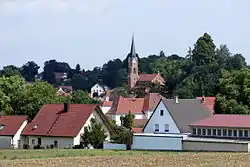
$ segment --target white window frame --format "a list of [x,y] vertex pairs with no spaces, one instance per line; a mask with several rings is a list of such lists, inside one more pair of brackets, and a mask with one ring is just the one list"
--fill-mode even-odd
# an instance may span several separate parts
[[169,124],[164,124],[164,126],[165,132],[169,132]]
[[[159,132],[160,131],[160,127],[159,124],[155,124],[154,126],[154,130],[155,132]],[[157,129],[157,127],[158,127],[158,128]]]

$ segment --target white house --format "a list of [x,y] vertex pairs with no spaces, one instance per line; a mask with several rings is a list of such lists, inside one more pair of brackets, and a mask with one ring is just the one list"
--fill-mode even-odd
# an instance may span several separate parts
[[110,89],[106,86],[98,83],[94,85],[91,89],[91,98],[92,98],[98,97],[103,94]]
[[113,101],[103,101],[101,105],[100,106],[101,109],[104,114],[106,114],[111,108],[113,104]]
[[18,148],[22,148],[21,143],[20,134],[27,124],[28,120],[26,119],[29,117],[25,116],[22,116],[15,115],[11,116],[0,116],[0,148],[3,149]]
[[70,148],[76,145],[79,145],[81,141],[81,136],[84,132],[84,127],[85,127],[91,124],[91,119],[94,118],[97,122],[102,124],[105,132],[107,136],[106,140],[109,140],[112,130],[107,119],[98,106],[94,104],[70,104],[64,103],[66,104],[47,104],[42,107],[39,112],[33,120],[27,126],[22,133],[22,144],[28,145],[30,148],[34,148],[34,146],[39,145],[43,147],[48,147],[52,146],[56,148]]
[[146,124],[143,129],[143,133],[138,133],[134,134],[133,139],[133,149],[140,150],[182,150],[182,140],[188,137],[191,132],[191,127],[190,129],[189,124],[211,116],[211,112],[197,99],[180,99],[180,101],[177,97],[174,99],[165,99],[160,101]]

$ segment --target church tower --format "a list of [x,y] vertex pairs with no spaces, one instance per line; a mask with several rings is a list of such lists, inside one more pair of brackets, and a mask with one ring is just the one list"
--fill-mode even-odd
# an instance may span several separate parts
[[136,53],[135,50],[134,36],[133,34],[131,48],[128,58],[128,86],[130,89],[134,87],[136,84],[139,78],[138,69],[139,71],[138,66],[138,58]]

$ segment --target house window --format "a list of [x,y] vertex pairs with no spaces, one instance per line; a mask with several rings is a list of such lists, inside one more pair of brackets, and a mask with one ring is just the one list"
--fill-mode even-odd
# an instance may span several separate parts
[[219,133],[216,135],[221,136],[221,129],[218,129],[217,133]]
[[227,136],[227,130],[225,129],[223,129],[223,136]]
[[41,138],[38,138],[38,145],[42,145],[42,141]]
[[134,68],[133,71],[133,73],[136,73],[136,68]]
[[32,145],[35,145],[35,139],[32,139]]
[[241,130],[239,130],[239,137],[243,137],[243,131]]
[[198,128],[198,135],[201,135],[201,130],[202,129]]
[[4,125],[0,125],[0,130],[1,132],[4,128]]
[[237,130],[233,130],[233,136],[236,137],[237,137]]
[[228,130],[228,136],[231,137],[232,135],[232,130]]
[[193,128],[193,134],[196,135],[196,128]]
[[248,137],[248,130],[244,130],[244,137]]
[[210,136],[211,136],[211,129],[207,129],[207,135]]
[[216,136],[217,132],[216,134],[216,129],[213,129],[213,136]]
[[159,124],[155,124],[155,132],[159,132]]
[[58,141],[55,140],[54,143],[54,147],[57,148],[58,148]]
[[206,129],[202,129],[202,135],[205,136],[206,134]]
[[165,124],[164,127],[165,125],[165,132],[169,132],[169,124]]
[[164,110],[160,110],[160,116],[163,116],[164,114]]

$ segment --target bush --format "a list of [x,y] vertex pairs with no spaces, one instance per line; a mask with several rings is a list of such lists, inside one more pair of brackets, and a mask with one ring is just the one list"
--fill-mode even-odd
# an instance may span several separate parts
[[27,144],[23,144],[23,149],[29,149],[29,145]]
[[36,145],[32,148],[35,149],[41,149],[40,145]]
[[52,145],[51,143],[50,148],[53,149],[54,147],[53,143]]
[[84,148],[82,144],[78,145],[73,146],[73,149],[83,149]]

